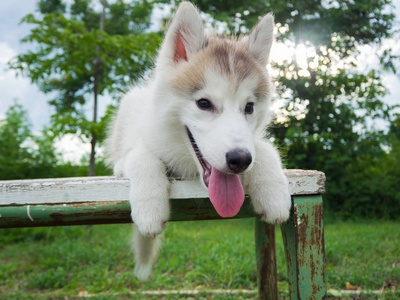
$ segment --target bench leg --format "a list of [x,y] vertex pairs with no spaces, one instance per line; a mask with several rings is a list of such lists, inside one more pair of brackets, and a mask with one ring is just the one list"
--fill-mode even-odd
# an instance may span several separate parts
[[299,299],[322,299],[326,296],[325,273],[324,236],[322,195],[304,196],[293,197],[293,212],[289,220],[285,223],[281,225],[282,234],[285,248],[288,274],[290,300]]
[[262,222],[259,218],[255,218],[255,245],[256,251],[257,273],[257,279],[259,299],[266,300],[278,300],[277,281],[276,254],[275,249],[275,226]]

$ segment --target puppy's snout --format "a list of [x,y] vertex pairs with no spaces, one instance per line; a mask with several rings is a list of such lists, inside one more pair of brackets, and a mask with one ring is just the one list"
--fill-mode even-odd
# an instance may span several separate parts
[[250,165],[252,161],[252,157],[250,152],[246,150],[241,149],[237,149],[226,153],[226,161],[229,168],[229,169],[235,173],[240,173],[247,169],[249,165]]

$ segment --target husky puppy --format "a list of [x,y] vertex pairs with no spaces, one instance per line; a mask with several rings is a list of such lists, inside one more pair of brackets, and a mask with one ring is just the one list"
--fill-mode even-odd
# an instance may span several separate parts
[[291,202],[287,181],[283,173],[279,154],[269,142],[264,140],[265,128],[270,120],[270,99],[273,88],[266,68],[273,39],[274,22],[272,14],[265,15],[248,35],[240,38],[225,38],[205,35],[202,21],[196,8],[188,2],[182,2],[169,26],[157,58],[153,77],[143,86],[134,88],[123,97],[114,121],[107,144],[109,162],[113,166],[115,175],[129,177],[131,187],[129,196],[132,218],[137,230],[134,240],[134,247],[136,262],[134,275],[143,280],[148,278],[156,258],[160,240],[159,236],[170,216],[169,193],[169,175],[184,178],[199,178],[208,190],[210,200],[221,217],[231,217],[237,214],[244,200],[244,189],[250,195],[255,212],[260,215],[263,221],[273,224],[278,224],[288,219]]

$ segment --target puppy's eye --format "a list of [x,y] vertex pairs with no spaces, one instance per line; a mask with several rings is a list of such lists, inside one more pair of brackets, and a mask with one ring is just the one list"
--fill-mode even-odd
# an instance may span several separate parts
[[254,110],[254,103],[252,102],[250,102],[246,104],[245,111],[246,114],[252,114]]
[[198,100],[197,99],[196,103],[199,108],[203,110],[213,110],[213,108],[214,108],[212,104],[208,99],[202,98]]

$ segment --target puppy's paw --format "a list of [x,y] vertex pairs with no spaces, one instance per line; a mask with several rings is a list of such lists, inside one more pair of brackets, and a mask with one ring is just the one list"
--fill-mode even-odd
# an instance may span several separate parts
[[284,212],[281,217],[276,218],[276,214],[275,216],[272,216],[265,211],[263,211],[263,212],[261,215],[261,220],[264,222],[274,225],[279,225],[285,222],[289,217],[289,212],[287,215],[286,212]]
[[152,193],[133,193],[134,189],[131,192],[130,198],[131,210],[131,216],[133,221],[142,235],[149,238],[153,238],[160,233],[166,228],[166,224],[170,216],[170,210],[167,189],[159,190],[152,188],[154,189],[147,189]]
[[261,216],[261,220],[267,223],[272,224],[280,224],[286,221],[289,217],[291,205],[291,197],[287,186],[285,185],[279,189],[275,188],[274,190],[270,188],[263,191],[261,190],[257,191],[252,197],[252,200],[255,212]]
[[145,221],[132,218],[134,223],[137,225],[138,229],[143,236],[145,236],[149,238],[154,238],[158,235],[162,233],[166,227],[166,222],[168,221],[163,221],[157,220],[153,218],[148,218],[152,220],[150,221]]
[[131,216],[133,221],[136,225],[141,234],[149,238],[155,238],[159,234],[163,232],[166,227],[166,224],[169,219],[169,212],[165,212],[155,211],[147,213],[141,212],[135,213],[132,208]]

